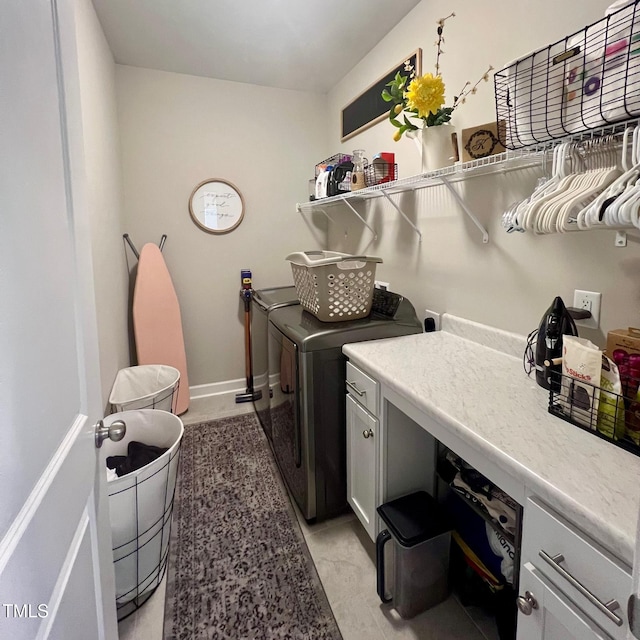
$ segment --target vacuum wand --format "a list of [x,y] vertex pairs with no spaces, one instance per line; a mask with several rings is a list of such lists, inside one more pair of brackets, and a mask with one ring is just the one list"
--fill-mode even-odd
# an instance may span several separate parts
[[250,402],[262,398],[262,394],[261,390],[255,391],[253,387],[253,378],[251,352],[252,348],[251,341],[251,303],[253,294],[252,283],[252,276],[251,271],[244,268],[241,272],[241,279],[242,287],[240,291],[240,296],[244,304],[244,326],[245,348],[245,358],[246,388],[245,393],[237,393],[235,399],[236,403]]

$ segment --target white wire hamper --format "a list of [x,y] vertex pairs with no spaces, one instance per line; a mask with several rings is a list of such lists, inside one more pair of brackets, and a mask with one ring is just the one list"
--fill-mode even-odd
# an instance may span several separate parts
[[112,413],[136,409],[158,409],[175,413],[180,377],[180,371],[172,366],[155,364],[129,367],[119,370],[116,376],[109,399]]
[[294,252],[286,257],[291,264],[295,287],[301,305],[320,320],[326,322],[348,321],[366,317],[370,312],[372,304],[376,267],[377,263],[382,263],[382,259],[377,257],[347,254],[328,251]]
[[154,409],[141,409],[114,413],[104,418],[104,424],[108,427],[116,420],[122,420],[127,424],[126,436],[118,442],[107,440],[102,444],[106,456],[127,455],[129,442],[133,440],[168,449],[161,456],[140,468],[125,475],[111,479],[107,483],[115,576],[117,619],[122,620],[143,605],[159,586],[167,569],[172,516],[181,444],[184,428],[180,418],[166,411]]

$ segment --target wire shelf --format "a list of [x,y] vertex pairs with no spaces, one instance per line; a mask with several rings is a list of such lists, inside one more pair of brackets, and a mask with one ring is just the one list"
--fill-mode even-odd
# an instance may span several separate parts
[[640,0],[636,1],[583,29],[508,65],[494,75],[497,122],[505,125],[498,128],[501,142],[508,149],[517,149],[626,121],[640,115]]
[[354,202],[382,196],[385,193],[392,194],[442,184],[442,177],[455,181],[478,176],[504,172],[538,166],[543,162],[544,155],[543,151],[549,148],[547,144],[538,148],[510,151],[464,163],[460,163],[430,172],[420,174],[380,184],[370,186],[348,194],[342,194],[308,202],[298,203],[297,208],[298,212],[306,212],[315,209],[343,203],[346,199]]

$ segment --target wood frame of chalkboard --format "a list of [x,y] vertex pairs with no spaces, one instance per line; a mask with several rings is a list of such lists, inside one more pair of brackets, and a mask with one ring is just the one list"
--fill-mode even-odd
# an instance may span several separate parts
[[421,75],[422,49],[417,49],[387,73],[374,82],[342,110],[341,117],[341,142],[345,141],[386,118],[390,109],[389,104],[382,99],[381,94],[387,83],[391,82],[398,72],[404,73],[407,61],[413,64],[416,75]]

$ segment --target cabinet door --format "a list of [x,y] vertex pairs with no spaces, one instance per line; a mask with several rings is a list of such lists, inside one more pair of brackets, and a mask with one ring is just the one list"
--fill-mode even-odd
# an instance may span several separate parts
[[346,425],[347,429],[347,493],[348,501],[372,540],[375,540],[375,496],[376,478],[375,455],[375,441],[378,436],[378,421],[349,395],[347,395]]
[[535,600],[537,607],[531,611],[530,615],[524,615],[521,610],[518,615],[517,632],[517,640],[608,640],[610,637],[592,622],[572,603],[558,592],[553,590],[553,585],[544,578],[532,564],[526,562],[523,566],[520,578],[520,596],[524,596],[527,590]]

